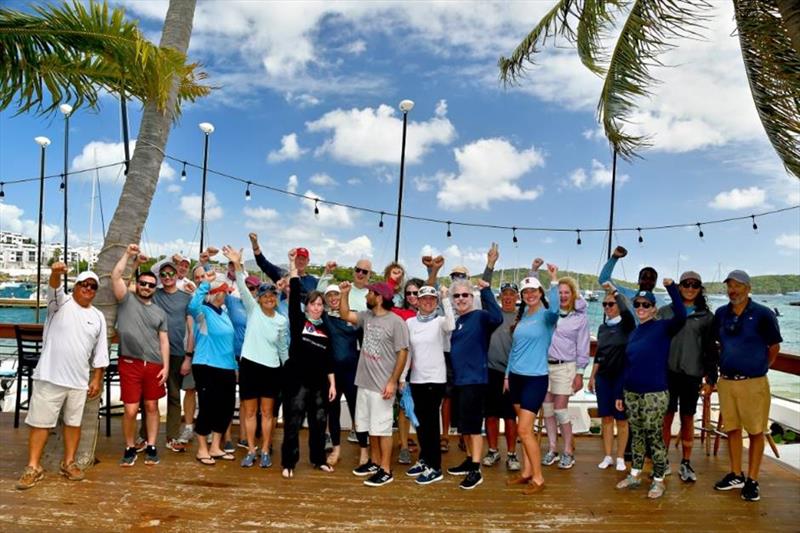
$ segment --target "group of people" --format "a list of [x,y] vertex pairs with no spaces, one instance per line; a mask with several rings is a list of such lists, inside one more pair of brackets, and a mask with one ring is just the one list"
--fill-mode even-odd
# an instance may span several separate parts
[[[287,272],[263,256],[256,234],[250,234],[253,255],[267,282],[245,272],[243,251],[223,246],[228,271],[216,272],[210,260],[219,250],[204,250],[193,272],[190,261],[177,255],[146,270],[138,268],[147,261],[135,243],[128,246],[109,276],[118,307],[119,367],[125,447],[119,465],[130,468],[142,451],[145,464],[158,464],[159,400],[167,395],[166,447],[181,453],[196,434],[196,460],[203,466],[236,459],[230,431],[236,405],[237,383],[240,403],[240,446],[247,449],[240,466],[272,467],[272,433],[282,404],[284,425],[280,462],[282,477],[292,479],[299,459],[299,433],[307,419],[309,459],[314,468],[333,473],[341,453],[340,405],[344,394],[355,430],[351,437],[360,447],[359,463],[352,472],[373,488],[392,482],[393,426],[400,426],[400,463],[411,463],[407,420],[415,421],[420,458],[405,473],[423,486],[443,479],[442,454],[448,451],[450,421],[461,436],[466,458],[446,472],[462,478],[459,487],[470,491],[483,482],[481,467],[499,464],[500,419],[505,425],[507,482],[532,495],[544,489],[543,465],[569,469],[576,463],[568,398],[584,387],[582,375],[591,361],[587,306],[574,279],[558,276],[558,266],[548,263],[549,289],[538,279],[543,260],[535,258],[529,275],[519,283],[501,283],[496,297],[490,286],[500,250],[492,243],[483,275],[474,284],[464,266],[452,268],[448,284],[439,284],[443,257],[422,257],[428,279],[406,279],[404,267],[396,262],[386,266],[383,281],[371,282],[372,264],[365,258],[354,264],[352,282],[333,280],[337,264],[328,262],[320,279],[307,272],[310,255],[305,247],[289,250]],[[717,387],[729,442],[731,472],[714,486],[719,490],[741,489],[742,499],[759,500],[758,474],[771,401],[766,373],[777,355],[781,339],[775,313],[750,299],[750,277],[737,269],[725,279],[730,302],[711,313],[699,273],[689,271],[663,282],[672,303],[658,308],[653,291],[658,278],[653,267],[641,269],[637,291],[611,283],[614,264],[628,252],[618,246],[598,278],[606,291],[588,391],[595,393],[602,424],[604,456],[598,467],[628,472],[617,489],[639,488],[646,455],[654,463],[649,498],[662,497],[670,467],[666,454],[675,412],[680,412],[682,453],[678,474],[685,483],[698,479],[690,461],[697,399]],[[60,472],[71,480],[84,479],[74,460],[85,398],[99,394],[104,369],[109,362],[105,319],[92,305],[100,279],[92,272],[80,273],[69,296],[60,285],[66,266],[58,262],[52,266],[44,342],[26,422],[31,427],[29,462],[16,488],[33,487],[43,476],[40,459],[48,434],[63,410],[65,455]],[[534,427],[541,411],[549,448],[542,455]],[[750,438],[748,474],[742,472],[742,429]],[[632,460],[629,472],[623,456],[630,432]],[[143,412],[140,442],[136,442],[136,417]],[[127,283],[124,276],[132,262],[134,277]],[[406,413],[396,421],[396,402]],[[523,456],[515,454],[519,438]],[[616,425],[616,458],[612,455]],[[484,454],[484,428],[489,450]]]

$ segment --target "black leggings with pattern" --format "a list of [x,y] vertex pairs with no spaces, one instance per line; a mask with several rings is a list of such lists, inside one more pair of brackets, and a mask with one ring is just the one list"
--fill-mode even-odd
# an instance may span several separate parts
[[654,470],[654,477],[663,478],[665,472],[667,459],[667,451],[662,434],[662,426],[669,400],[669,395],[667,391],[652,392],[643,394],[626,391],[624,393],[624,400],[631,431],[632,468],[639,470],[643,469],[645,454],[649,450],[652,455]]

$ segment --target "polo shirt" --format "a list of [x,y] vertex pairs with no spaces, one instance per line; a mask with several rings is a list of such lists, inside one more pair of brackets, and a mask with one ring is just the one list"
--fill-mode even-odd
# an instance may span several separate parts
[[729,376],[738,375],[750,377],[760,377],[766,375],[768,368],[768,347],[782,342],[777,318],[772,310],[750,299],[742,314],[737,316],[733,311],[732,303],[722,307],[715,312],[714,331],[721,345],[720,362],[720,374]]

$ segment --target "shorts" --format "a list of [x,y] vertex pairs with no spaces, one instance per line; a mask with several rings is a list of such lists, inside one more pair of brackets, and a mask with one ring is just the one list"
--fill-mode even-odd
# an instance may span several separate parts
[[569,396],[574,394],[573,388],[573,383],[576,373],[576,362],[568,362],[559,364],[548,364],[549,380],[549,387],[548,391],[552,394]]
[[727,432],[743,428],[749,434],[757,435],[767,430],[769,423],[769,414],[771,399],[769,383],[766,376],[741,380],[730,380],[720,377],[717,384],[721,414],[723,418],[723,431]]
[[693,416],[695,413],[702,383],[702,378],[668,371],[668,388],[669,394],[668,413],[674,413],[678,411],[678,405],[680,402],[680,416]]
[[239,391],[241,400],[246,400],[262,398],[270,398],[275,399],[278,395],[281,384],[281,374],[280,367],[269,367],[245,358],[241,358],[239,368]]
[[627,419],[625,411],[616,410],[616,399],[623,399],[623,375],[615,376],[605,376],[598,373],[595,377],[595,390],[599,417],[612,417],[617,420],[623,421]]
[[356,418],[355,423],[357,432],[367,432],[370,436],[383,437],[391,437],[393,434],[393,414],[394,398],[384,399],[380,393],[360,387],[357,392],[356,409]]
[[454,386],[454,394],[457,396],[456,415],[459,433],[463,435],[480,435],[482,431],[484,412],[484,407],[486,399],[486,384],[471,384],[467,385],[458,385]]
[[537,376],[526,376],[513,373],[509,374],[509,387],[511,399],[513,403],[521,408],[534,413],[538,413],[541,407],[548,390],[549,375]]
[[492,369],[488,369],[488,383],[486,392],[485,413],[486,417],[509,419],[515,419],[516,415],[509,392],[503,392],[505,375],[504,372]]
[[120,380],[120,399],[125,404],[139,403],[141,399],[147,401],[158,400],[166,395],[166,389],[164,384],[159,384],[158,374],[162,369],[163,365],[120,355],[118,364]]
[[87,398],[87,390],[70,388],[39,380],[33,380],[33,388],[29,405],[29,409],[25,421],[27,425],[37,428],[53,428],[57,425],[59,414],[63,409],[63,417],[64,425],[72,427],[80,427],[82,419],[85,402]]

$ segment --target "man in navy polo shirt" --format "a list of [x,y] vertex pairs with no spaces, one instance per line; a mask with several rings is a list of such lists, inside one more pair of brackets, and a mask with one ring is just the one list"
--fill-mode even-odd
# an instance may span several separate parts
[[[718,388],[721,412],[729,443],[730,472],[715,485],[715,489],[724,491],[741,488],[741,498],[747,501],[758,501],[760,497],[757,480],[765,442],[764,432],[768,425],[771,395],[768,381],[766,376],[768,369],[776,359],[782,339],[775,314],[768,308],[755,302],[749,297],[751,283],[749,275],[741,270],[733,270],[725,280],[730,303],[715,312],[714,330],[721,346]],[[748,473],[746,479],[742,470],[742,428],[749,434]]]

